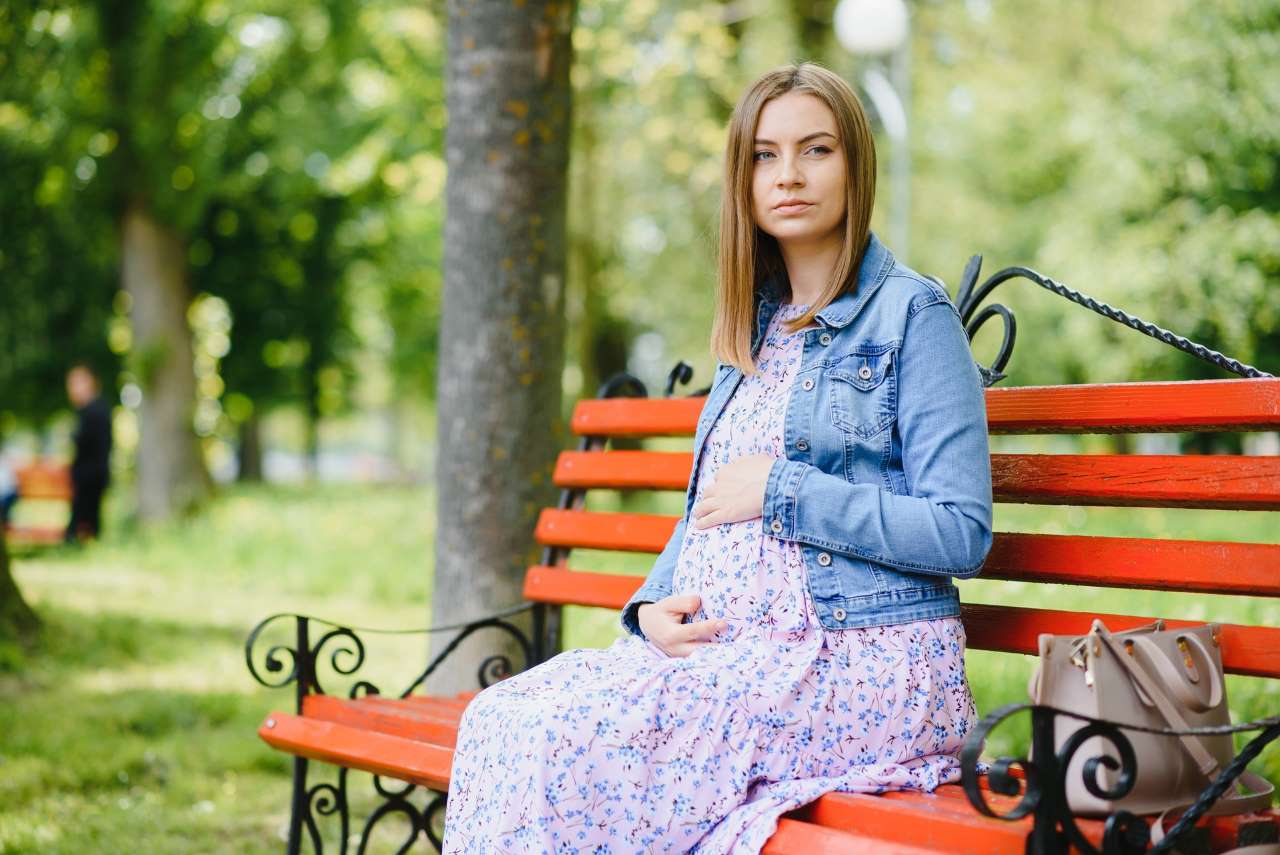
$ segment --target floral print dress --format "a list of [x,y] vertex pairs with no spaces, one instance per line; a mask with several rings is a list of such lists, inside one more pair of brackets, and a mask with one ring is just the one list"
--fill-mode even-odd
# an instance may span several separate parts
[[[570,650],[480,692],[466,709],[460,725],[446,811],[445,853],[758,853],[783,814],[832,791],[872,793],[893,789],[929,790],[959,778],[958,751],[976,716],[964,669],[965,636],[959,619],[949,618],[862,629],[823,630],[809,598],[806,571],[798,545],[769,536],[758,518],[701,530],[688,525],[675,570],[673,593],[699,593],[703,606],[691,619],[724,618],[729,627],[686,657],[669,657],[641,637],[627,635],[606,648]],[[807,306],[783,303],[769,326],[757,360],[758,374],[744,378],[711,430],[699,464],[698,499],[723,465],[746,454],[783,455],[782,432],[789,387],[799,365],[804,332],[785,332],[780,324],[803,314]]]

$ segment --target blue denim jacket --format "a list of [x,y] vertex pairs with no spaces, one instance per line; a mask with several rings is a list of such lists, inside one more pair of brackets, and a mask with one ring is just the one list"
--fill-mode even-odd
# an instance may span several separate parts
[[[840,297],[817,314],[820,325],[805,331],[801,362],[785,408],[785,457],[772,464],[759,523],[768,535],[798,543],[807,569],[811,597],[823,628],[838,629],[885,625],[959,615],[959,597],[951,578],[976,575],[991,546],[992,490],[983,386],[957,311],[945,291],[898,262],[873,233],[860,266],[856,290]],[[640,604],[671,596],[674,571],[695,496],[698,464],[707,435],[744,376],[736,367],[719,364],[699,420],[694,441],[694,467],[687,490],[685,512],[644,583],[622,611],[622,623],[628,631],[641,635],[635,614]],[[753,357],[782,296],[771,282],[758,293]]]

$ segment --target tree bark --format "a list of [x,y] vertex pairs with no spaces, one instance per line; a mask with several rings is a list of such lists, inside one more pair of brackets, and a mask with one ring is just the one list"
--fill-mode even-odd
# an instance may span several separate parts
[[3,526],[0,526],[0,641],[16,641],[20,643],[28,643],[40,625],[39,618],[25,601],[12,576]]
[[[563,363],[566,189],[571,113],[571,30],[576,3],[530,0],[522,4],[450,0],[446,89],[448,111],[444,297],[438,370],[437,529],[433,624],[456,623],[520,602],[524,569],[538,557],[532,534],[538,511],[555,498],[550,474],[563,434],[559,416]],[[474,689],[478,664],[486,655],[515,652],[501,634],[486,630],[463,643],[436,678],[436,690]],[[450,639],[437,637],[432,642],[440,648]]]
[[137,514],[142,521],[161,520],[190,508],[206,495],[209,483],[198,448],[192,420],[195,394],[191,333],[187,313],[191,300],[187,279],[186,254],[182,241],[169,229],[155,220],[143,202],[135,201],[127,206],[123,222],[122,276],[125,288],[132,298],[133,362],[144,395],[140,408],[140,438],[137,460]]
[[261,440],[261,420],[256,409],[238,426],[239,442],[237,481],[244,483],[257,483],[263,481],[263,452]]

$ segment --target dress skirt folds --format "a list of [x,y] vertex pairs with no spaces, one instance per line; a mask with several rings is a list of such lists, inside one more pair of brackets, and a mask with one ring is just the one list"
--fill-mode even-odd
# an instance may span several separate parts
[[[645,639],[628,635],[604,649],[573,649],[478,693],[465,712],[460,725],[448,799],[444,843],[445,853],[758,853],[783,814],[832,791],[871,793],[892,789],[930,790],[959,778],[958,751],[976,716],[964,669],[965,636],[959,619],[947,618],[861,629],[823,630],[809,597],[805,568],[797,544],[769,536],[758,518],[699,530],[689,525],[678,556],[672,591],[700,594],[703,607],[691,619],[723,618],[730,626],[687,657],[668,657]],[[744,378],[710,432],[699,465],[699,493],[728,462],[749,454],[784,456],[781,431],[789,387],[799,365],[803,333],[782,331],[782,322],[800,316],[807,307],[784,303],[770,324],[757,360],[757,374]]]

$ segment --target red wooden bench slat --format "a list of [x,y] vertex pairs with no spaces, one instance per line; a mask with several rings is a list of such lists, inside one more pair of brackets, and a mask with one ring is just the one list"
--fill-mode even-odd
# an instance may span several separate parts
[[357,728],[347,725],[279,712],[269,714],[258,731],[260,738],[278,750],[320,761],[405,780],[437,790],[447,790],[453,753],[451,748]]
[[991,433],[1079,433],[1232,431],[1273,430],[1280,426],[1280,378],[1154,382],[987,389],[988,422]]
[[[1090,455],[992,454],[991,459],[994,500],[1001,502],[1089,505],[1280,510],[1280,457],[1212,455]],[[628,451],[567,451],[560,453],[554,473],[556,486],[572,488],[686,490],[693,461],[692,452]]]
[[14,472],[17,481],[19,495],[24,499],[59,500],[71,500],[72,490],[69,467],[43,463],[36,463],[15,467]]
[[993,491],[997,501],[1021,503],[1271,510],[1280,509],[1280,457],[1213,455],[1018,455],[992,454]]
[[667,515],[624,513],[612,513],[546,508],[540,514],[535,531],[535,540],[544,545],[652,553],[660,552],[670,537],[678,517]]
[[[988,429],[993,434],[1152,432],[1223,430],[1234,431],[1272,430],[1280,427],[1280,379],[1256,379],[1129,383],[995,389],[986,390]],[[580,401],[575,408],[570,427],[576,434],[610,436],[693,436],[705,397],[662,399],[600,399]]]
[[555,486],[581,488],[686,490],[692,467],[692,452],[624,451],[595,452],[587,451],[564,451],[559,455],[553,475]]
[[[1102,618],[1113,632],[1153,622],[1155,617],[1076,612],[976,604],[962,604],[962,613],[970,648],[1036,654],[1039,633],[1082,634],[1088,631],[1093,617]],[[643,582],[642,576],[596,573],[534,565],[526,574],[523,596],[532,601],[566,605],[579,605],[620,609]],[[1223,661],[1227,672],[1249,675],[1280,677],[1280,628],[1222,624]],[[1166,619],[1169,628],[1200,625],[1206,622]]]
[[[818,825],[844,828],[895,844],[913,846],[966,855],[985,855],[996,851],[1021,852],[1030,821],[1007,822],[980,815],[972,807],[942,795],[908,794],[909,798],[843,793],[830,793],[796,812],[795,817]],[[949,785],[939,790],[960,790],[959,786]]]
[[364,730],[450,747],[454,746],[462,710],[450,709],[433,714],[426,706],[393,699],[375,699],[371,697],[352,700],[321,695],[312,695],[304,699],[303,714],[305,718],[346,725]]
[[889,842],[872,837],[852,833],[784,817],[779,819],[777,829],[761,849],[762,855],[812,855],[825,852],[856,853],[865,853],[877,855],[935,855],[939,852],[950,852],[948,848],[925,848]]
[[[1112,632],[1152,623],[1154,617],[1079,612],[967,603],[961,606],[969,648],[1038,654],[1037,640],[1040,633],[1063,634],[1085,634],[1095,618],[1101,618]],[[1223,668],[1231,673],[1265,677],[1280,677],[1280,628],[1221,623]],[[1173,628],[1202,625],[1207,622],[1166,619],[1166,628]]]
[[[1280,545],[1247,543],[997,532],[981,574],[985,578],[1070,584],[1280,597]],[[542,510],[535,533],[540,544],[564,547],[651,553],[661,552],[677,523],[676,516],[603,512],[550,508]]]
[[1191,541],[1074,535],[1057,535],[997,532],[980,576],[984,578],[1145,589],[1262,596],[1280,596],[1280,545],[1213,541]]
[[65,530],[60,528],[40,527],[20,525],[6,527],[6,539],[8,544],[12,546],[21,545],[45,546],[56,545],[63,541]]
[[643,577],[637,576],[576,571],[542,565],[528,567],[523,588],[523,595],[528,601],[556,604],[567,604],[620,610],[643,582]]

